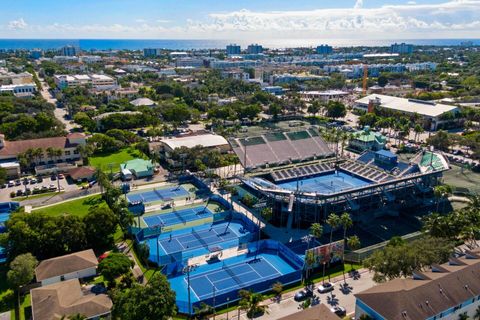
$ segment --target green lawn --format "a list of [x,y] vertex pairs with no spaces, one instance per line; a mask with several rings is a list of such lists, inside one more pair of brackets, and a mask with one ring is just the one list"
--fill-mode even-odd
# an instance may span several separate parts
[[114,173],[120,171],[120,164],[133,159],[137,158],[141,158],[146,159],[146,156],[141,152],[133,148],[125,148],[115,153],[105,154],[99,154],[89,157],[89,164],[94,167],[102,169],[109,173],[111,169]]
[[95,205],[99,205],[106,206],[106,203],[102,200],[100,195],[96,195],[69,201],[65,202],[45,208],[40,208],[34,212],[42,212],[48,215],[53,216],[57,216],[65,214],[69,214],[74,215],[81,217],[85,216],[88,212],[89,208]]

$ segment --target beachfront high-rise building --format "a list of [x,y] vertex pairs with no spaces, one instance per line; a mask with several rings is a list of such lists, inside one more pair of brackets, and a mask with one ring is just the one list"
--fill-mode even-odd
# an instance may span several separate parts
[[334,51],[333,50],[332,46],[322,44],[322,45],[317,46],[316,51],[317,54],[321,54],[325,55],[330,54]]
[[144,57],[156,57],[160,55],[161,55],[161,49],[155,48],[145,48],[144,47],[143,52]]
[[414,49],[414,46],[411,44],[401,43],[399,44],[395,43],[391,45],[390,50],[391,53],[405,54],[409,54],[413,53]]
[[226,51],[227,55],[236,55],[241,53],[241,49],[240,45],[234,44],[230,44],[226,46]]
[[247,53],[250,54],[258,54],[263,53],[263,49],[262,45],[256,44],[252,44],[247,47]]
[[68,45],[63,47],[59,50],[59,54],[62,56],[76,56],[80,53],[80,49],[77,47],[70,45]]

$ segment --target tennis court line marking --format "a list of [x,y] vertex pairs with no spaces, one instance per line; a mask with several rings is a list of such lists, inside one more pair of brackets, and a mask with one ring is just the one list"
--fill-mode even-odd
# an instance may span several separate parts
[[[230,230],[238,237],[236,238],[240,238],[241,235],[238,233],[229,225],[228,228],[228,230]],[[243,224],[242,227],[244,228]]]
[[[196,292],[193,288],[190,282],[190,286],[189,287],[187,277],[184,277],[184,280],[187,285],[187,290],[189,290],[190,289],[194,294],[197,298],[197,299],[201,300],[199,296],[198,296]],[[188,291],[187,294],[188,296]]]
[[278,274],[283,275],[283,273],[282,273],[266,259],[264,258],[265,259],[261,259],[267,262]]

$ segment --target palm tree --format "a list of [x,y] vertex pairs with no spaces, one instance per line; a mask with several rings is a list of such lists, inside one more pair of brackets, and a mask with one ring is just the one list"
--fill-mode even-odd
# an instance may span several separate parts
[[439,206],[441,198],[442,199],[448,198],[448,196],[452,193],[452,189],[449,185],[443,184],[445,185],[439,185],[434,187],[434,195],[437,200],[437,211],[439,211]]
[[336,214],[335,213],[331,213],[328,217],[326,221],[330,228],[330,238],[329,242],[331,245],[333,237],[333,232],[337,227],[341,225],[341,221],[340,217]]
[[55,152],[53,147],[49,147],[46,149],[46,153],[48,157],[51,160],[49,161],[53,161],[53,159]]
[[323,226],[319,223],[313,223],[310,228],[310,234],[314,236],[314,237],[318,239],[321,238],[321,237],[323,233]]
[[[361,243],[359,237],[355,235],[354,236],[348,237],[347,240],[347,245],[350,250],[350,251],[354,251],[360,248],[361,247]],[[353,270],[353,262],[351,265],[351,269]]]
[[465,312],[461,314],[460,314],[458,318],[460,320],[465,320],[469,319],[469,317],[467,313]]
[[418,137],[421,133],[425,132],[424,131],[423,127],[419,124],[417,124],[414,126],[415,138],[415,142],[417,142]]
[[[340,217],[334,213],[331,213],[328,217],[326,221],[326,222],[330,227],[330,235],[329,246],[330,248],[329,253],[331,250],[333,236],[333,232],[341,223]],[[330,260],[327,256],[323,258],[328,258],[328,261],[323,261],[323,282],[325,279],[325,265],[326,263],[330,264]]]
[[[346,238],[346,233],[348,228],[352,227],[353,223],[349,213],[345,212],[340,216],[340,220],[343,230],[343,238],[344,244],[345,246]],[[342,261],[344,265],[345,251],[345,250],[343,250],[342,255]],[[344,281],[346,282],[345,275],[345,273],[343,272],[344,277]],[[343,270],[344,271],[344,267]]]
[[251,291],[244,290],[240,290],[239,295],[241,299],[239,302],[239,307],[247,312],[247,318],[252,319],[257,315],[264,313],[268,307],[267,305],[259,305],[264,299],[263,295],[259,293],[255,293]]
[[480,320],[480,305],[475,311],[475,313],[473,317],[473,319],[478,320]]
[[102,169],[98,168],[96,171],[95,176],[97,181],[99,185],[101,190],[101,194],[103,195],[104,191],[104,189],[109,187],[110,185],[109,179],[108,178],[104,171]]

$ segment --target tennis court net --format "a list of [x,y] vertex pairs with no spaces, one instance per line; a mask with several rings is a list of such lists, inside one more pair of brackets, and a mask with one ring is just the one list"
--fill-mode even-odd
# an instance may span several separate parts
[[223,265],[223,269],[231,276],[234,281],[236,281],[238,285],[242,285],[243,283],[235,274],[230,267],[229,267],[225,265]]
[[202,245],[206,248],[208,248],[208,245],[202,237],[192,228],[192,233]]
[[177,218],[185,224],[186,222],[186,220],[174,209],[173,208],[173,212]]
[[155,189],[153,190],[155,194],[160,198],[158,199],[163,199],[163,197],[160,192]]

